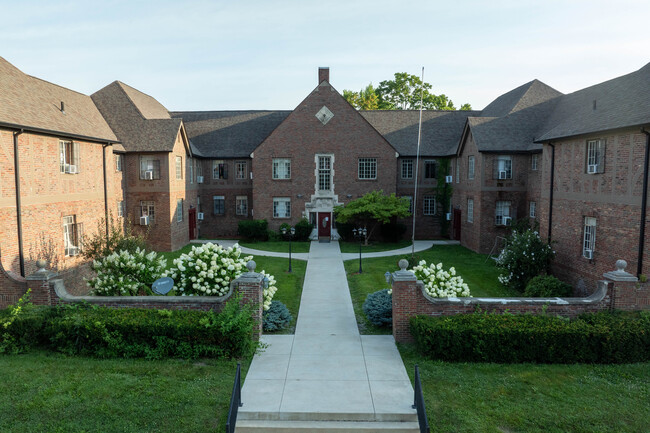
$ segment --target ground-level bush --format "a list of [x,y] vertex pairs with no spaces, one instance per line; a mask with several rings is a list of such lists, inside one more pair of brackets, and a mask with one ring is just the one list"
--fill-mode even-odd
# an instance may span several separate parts
[[302,218],[295,226],[295,240],[300,241],[305,241],[309,240],[309,235],[310,237],[312,230],[313,232],[314,225],[309,222],[306,218]]
[[238,226],[238,232],[241,237],[247,240],[258,241],[266,241],[268,238],[268,224],[267,220],[245,220],[239,221]]
[[523,294],[526,296],[533,297],[568,297],[572,295],[573,291],[571,285],[567,284],[552,276],[548,275],[540,275],[530,280]]
[[583,315],[573,320],[547,315],[521,315],[481,313],[443,317],[415,316],[410,319],[410,329],[420,353],[432,359],[457,362],[538,363],[619,363],[650,361],[650,313],[616,313],[602,312]]
[[281,301],[272,301],[268,310],[264,311],[263,316],[263,330],[271,332],[281,330],[288,326],[292,319],[292,316],[286,306]]
[[388,326],[392,325],[392,297],[387,288],[368,295],[362,307],[366,316],[371,323],[376,326]]

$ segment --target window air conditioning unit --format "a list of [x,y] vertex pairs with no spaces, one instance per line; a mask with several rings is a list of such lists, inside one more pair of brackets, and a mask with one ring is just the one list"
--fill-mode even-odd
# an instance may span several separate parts
[[498,178],[501,179],[507,179],[507,171],[503,170],[499,171],[499,175]]
[[445,177],[445,182],[448,183],[452,183],[453,177],[450,175]]
[[197,176],[196,179],[197,179],[197,183],[203,183],[204,181],[204,177],[202,176]]
[[587,170],[588,174],[593,174],[597,173],[597,165],[595,164],[589,164]]
[[68,247],[67,250],[67,255],[70,256],[77,256],[79,253],[79,247],[75,247],[77,246],[73,247]]
[[69,165],[68,169],[68,173],[72,174],[76,174],[78,173],[76,165]]
[[449,221],[452,219],[452,213],[446,213],[446,220]]
[[593,250],[589,249],[585,249],[583,253],[584,257],[590,260],[594,259],[593,258]]
[[202,221],[204,220],[204,213],[200,212],[198,212],[197,215],[197,220]]
[[153,180],[153,171],[149,170],[145,171],[145,180]]
[[512,222],[512,218],[507,216],[506,216],[502,218],[503,225],[508,226],[510,226]]
[[149,216],[141,216],[140,219],[140,225],[146,226],[149,225]]

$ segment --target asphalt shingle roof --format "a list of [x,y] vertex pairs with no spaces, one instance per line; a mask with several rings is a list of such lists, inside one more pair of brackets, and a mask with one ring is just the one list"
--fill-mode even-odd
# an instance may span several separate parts
[[[24,127],[57,132],[64,136],[88,137],[99,141],[116,142],[117,138],[89,96],[48,82],[25,74],[0,56],[0,122]],[[64,112],[61,111],[61,102],[64,102]]]
[[182,123],[181,119],[172,119],[166,109],[153,98],[119,81],[116,81],[91,95],[93,100],[106,120],[122,143],[127,152],[154,152],[161,151],[168,152],[172,151]]
[[170,112],[172,117],[183,121],[189,138],[201,156],[215,158],[233,158],[248,157],[271,133],[278,126],[287,118],[291,111],[202,111],[200,112]]
[[555,109],[549,117],[544,128],[544,132],[538,135],[537,142],[545,142],[561,138],[627,127],[646,125],[650,124],[650,63],[637,71],[590,87],[589,87],[561,97]]

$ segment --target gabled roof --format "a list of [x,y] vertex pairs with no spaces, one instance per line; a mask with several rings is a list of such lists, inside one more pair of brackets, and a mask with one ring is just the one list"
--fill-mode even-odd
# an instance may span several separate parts
[[589,87],[561,97],[555,109],[548,119],[544,128],[544,132],[538,135],[537,142],[544,142],[572,136],[635,126],[650,125],[650,63],[637,71],[590,87]]
[[[468,117],[478,115],[478,111],[445,111],[423,110],[422,115],[422,132],[420,152],[424,156],[446,156],[455,154],[458,143],[466,121]],[[416,110],[375,110],[371,111],[360,111],[361,115],[395,148],[401,156],[415,156],[417,152],[418,133],[420,112]]]
[[168,152],[172,151],[182,123],[181,119],[172,119],[166,109],[155,99],[119,81],[115,81],[91,95],[93,100],[106,120],[122,143],[127,152]]
[[193,145],[201,156],[213,158],[246,158],[270,135],[273,130],[287,118],[291,111],[202,111],[200,112],[170,112],[173,118],[183,119],[188,136]]
[[516,88],[498,97],[481,111],[481,117],[502,117],[520,110],[522,110],[562,95],[562,93],[552,88],[539,80],[535,79]]
[[[65,137],[84,137],[95,141],[116,142],[117,138],[89,96],[48,82],[25,74],[0,56],[0,123],[18,126],[57,133]],[[61,111],[61,102],[64,102],[64,112]]]

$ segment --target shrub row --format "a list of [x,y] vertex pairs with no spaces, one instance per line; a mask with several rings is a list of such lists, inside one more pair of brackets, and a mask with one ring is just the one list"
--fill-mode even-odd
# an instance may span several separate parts
[[547,315],[522,315],[477,313],[472,315],[460,315],[445,317],[416,316],[410,319],[410,329],[420,353],[432,359],[461,362],[534,363],[621,363],[650,361],[650,312],[620,313],[601,312],[583,315],[573,320]]
[[[128,358],[142,357],[156,359],[171,357],[191,359],[200,357],[217,358],[226,357],[230,358],[251,355],[257,345],[252,339],[254,322],[249,309],[241,306],[234,299],[229,302],[221,313],[194,311],[153,310],[141,309],[116,309],[85,306],[30,308],[15,318],[4,334],[0,334],[0,346],[8,346],[8,352],[19,352],[34,348],[57,351],[72,355],[93,356],[103,358],[123,357]],[[9,315],[6,309],[0,313],[0,322]],[[10,347],[5,343],[12,343]]]
[[243,238],[247,240],[258,241],[266,241],[268,238],[268,224],[267,220],[245,220],[239,221],[238,226],[238,234]]

